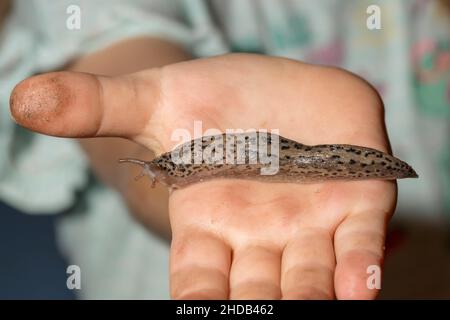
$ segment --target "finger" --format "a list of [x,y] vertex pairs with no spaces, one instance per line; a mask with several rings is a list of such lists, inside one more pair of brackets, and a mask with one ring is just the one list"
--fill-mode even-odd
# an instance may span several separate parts
[[10,97],[10,107],[13,118],[21,125],[31,130],[49,135],[68,137],[82,137],[109,136],[132,137],[142,132],[150,117],[158,95],[157,80],[157,71],[147,71],[145,82],[141,81],[138,73],[120,77],[103,77],[90,74],[74,72],[58,72],[39,75],[24,80],[15,87]]
[[285,247],[282,258],[281,285],[283,299],[332,299],[334,296],[333,277],[335,265],[335,261],[331,235],[327,230],[316,228],[304,229],[296,238],[291,240]]
[[170,266],[171,290],[171,294],[174,299],[228,299],[228,279],[231,257],[231,249],[227,244],[213,235],[197,231],[194,231],[181,237],[177,237],[175,233],[171,248]]
[[280,292],[280,263],[281,255],[279,249],[252,245],[236,249],[233,253],[233,260],[230,275],[230,299],[279,299],[281,295]]
[[337,229],[334,236],[336,257],[337,263],[335,275],[335,280],[336,294],[338,299],[373,299],[377,296],[379,289],[375,288],[381,283],[380,273],[383,260],[387,220],[386,215],[381,212],[367,212],[348,216]]

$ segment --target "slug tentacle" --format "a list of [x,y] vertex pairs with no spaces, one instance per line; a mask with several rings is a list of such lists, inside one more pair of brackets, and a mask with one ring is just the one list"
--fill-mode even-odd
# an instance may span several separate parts
[[[350,180],[379,179],[390,180],[406,178],[417,178],[418,176],[411,166],[395,157],[375,149],[354,145],[336,144],[309,146],[277,135],[264,132],[225,134],[213,136],[207,136],[189,141],[175,148],[173,153],[179,155],[183,151],[189,161],[173,161],[172,152],[168,152],[148,162],[136,159],[120,159],[120,163],[127,162],[137,164],[144,168],[140,176],[146,175],[150,177],[153,185],[157,181],[174,189],[192,184],[220,178],[246,179],[267,182],[303,183],[323,182],[330,180]],[[264,170],[269,168],[274,170]]]
[[124,158],[126,159],[119,159],[119,163],[132,163],[140,165],[143,168],[140,174],[134,178],[135,180],[136,181],[141,179],[142,177],[147,176],[150,178],[151,182],[151,187],[154,188],[156,184],[157,180],[156,178],[156,174],[152,172],[151,168],[149,163],[138,159],[128,158]]

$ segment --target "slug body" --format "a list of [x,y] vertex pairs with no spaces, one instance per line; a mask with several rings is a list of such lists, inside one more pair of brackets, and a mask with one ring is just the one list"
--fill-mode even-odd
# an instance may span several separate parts
[[[322,182],[332,180],[352,180],[375,179],[390,180],[406,178],[418,178],[416,172],[406,163],[386,153],[373,149],[359,146],[339,144],[309,146],[277,135],[258,132],[252,133],[237,133],[212,136],[206,136],[181,144],[172,151],[165,153],[151,161],[145,161],[134,159],[121,159],[120,162],[129,162],[141,165],[144,169],[141,176],[146,175],[150,177],[153,183],[159,182],[173,189],[180,188],[188,185],[213,179],[227,178],[257,180],[267,182],[306,183]],[[276,169],[263,173],[270,166]],[[181,161],[182,155],[187,158]]]

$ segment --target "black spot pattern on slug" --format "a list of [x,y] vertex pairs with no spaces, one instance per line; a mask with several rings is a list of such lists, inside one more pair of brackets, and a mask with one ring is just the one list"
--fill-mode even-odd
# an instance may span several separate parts
[[[169,185],[184,186],[194,183],[215,178],[238,178],[271,182],[321,182],[326,180],[383,179],[389,179],[417,177],[413,169],[402,161],[378,150],[351,145],[325,145],[309,146],[276,135],[268,136],[264,134],[258,137],[254,134],[235,134],[230,141],[224,135],[218,136],[203,137],[198,140],[192,140],[178,147],[191,152],[192,160],[197,149],[193,147],[197,142],[201,143],[201,149],[211,151],[211,157],[203,158],[201,163],[186,163],[178,164],[171,161],[171,151],[164,154],[150,162],[150,170],[154,172],[156,179]],[[261,169],[268,165],[260,163],[249,163],[250,159],[258,159],[259,157],[254,150],[250,150],[250,146],[260,142],[267,143],[266,156],[272,155],[272,143],[278,138],[279,166],[278,174],[265,176],[261,175]],[[230,159],[237,160],[237,151],[241,148],[236,146],[243,146],[245,153],[244,164],[226,163],[227,152]],[[223,157],[219,163],[214,163],[214,155],[217,150],[222,150]],[[233,150],[227,150],[229,142],[232,142]]]

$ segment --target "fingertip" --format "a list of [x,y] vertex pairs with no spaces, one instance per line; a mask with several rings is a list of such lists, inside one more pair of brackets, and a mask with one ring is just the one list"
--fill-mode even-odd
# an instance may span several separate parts
[[57,114],[60,107],[60,102],[66,98],[64,94],[65,90],[62,90],[58,76],[50,75],[40,75],[25,79],[15,86],[10,97],[10,108],[11,114],[17,123],[31,128],[35,126],[40,122],[44,121],[52,115]]
[[[49,135],[60,136],[89,136],[96,132],[96,124],[88,123],[96,119],[95,114],[90,116],[90,121],[85,121],[87,117],[83,110],[93,104],[90,100],[98,98],[98,93],[92,90],[98,91],[95,77],[91,75],[71,72],[54,72],[35,76],[26,79],[17,84],[13,90],[10,97],[10,110],[12,118],[20,125],[31,130]],[[86,94],[78,94],[81,92]],[[95,108],[91,110],[95,112]]]
[[381,288],[381,263],[378,257],[366,252],[356,252],[356,251],[347,254],[338,261],[335,272],[335,291],[337,299],[342,300],[374,300],[378,295]]

